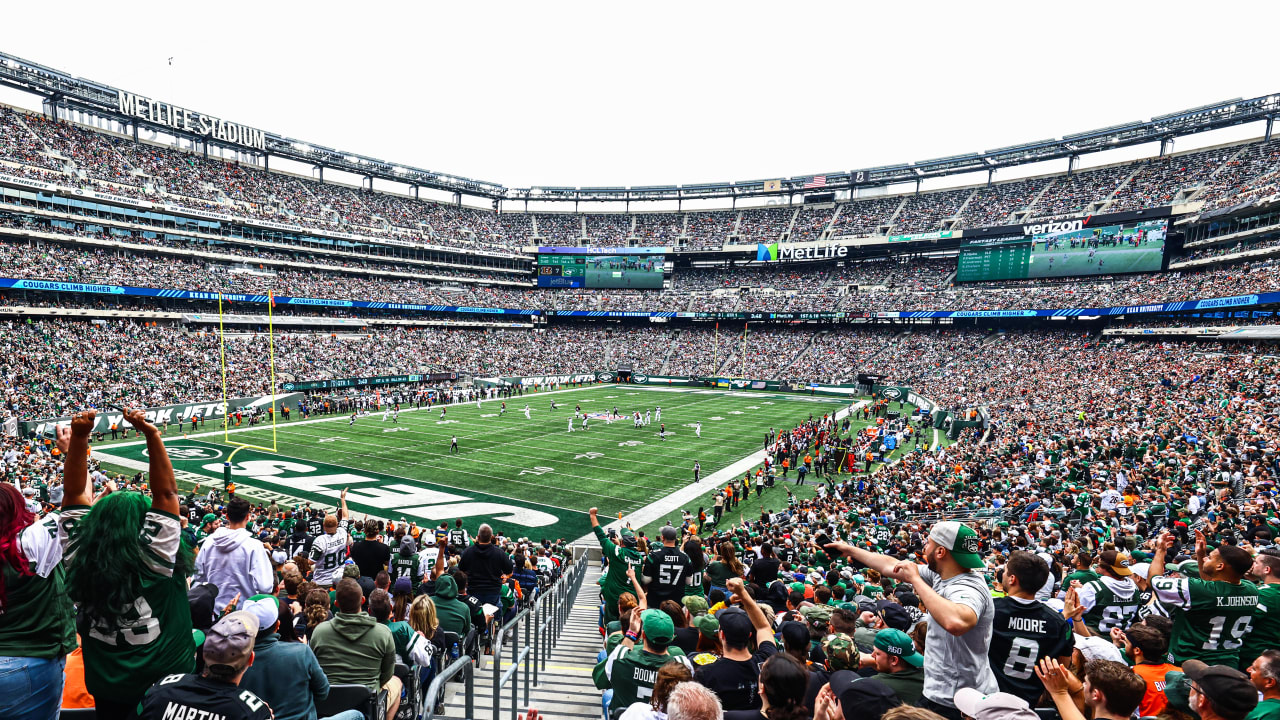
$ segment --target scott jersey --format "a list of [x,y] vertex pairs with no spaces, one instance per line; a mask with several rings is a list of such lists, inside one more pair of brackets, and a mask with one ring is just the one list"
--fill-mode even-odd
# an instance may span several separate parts
[[203,718],[223,720],[269,720],[275,716],[266,702],[247,689],[242,689],[231,683],[220,682],[193,674],[175,674],[163,678],[149,690],[138,707],[140,720],[157,720],[183,718]]
[[[136,539],[145,569],[139,568],[140,594],[121,614],[115,628],[81,621],[79,627],[85,655],[85,684],[90,693],[106,700],[124,702],[135,696],[133,688],[152,684],[164,676],[193,671],[195,647],[191,632],[186,577],[173,573],[181,540],[180,522],[177,516],[149,509]],[[59,535],[64,547],[64,559],[69,568],[74,567],[79,545],[77,526],[90,511],[87,506],[66,508],[60,517]]]
[[1126,629],[1136,617],[1141,606],[1137,587],[1130,578],[1120,581],[1110,578],[1101,578],[1082,585],[1078,592],[1079,600],[1086,611],[1082,618],[1086,626],[1102,635],[1107,635],[1112,628]]
[[315,564],[313,579],[318,585],[334,585],[341,579],[343,571],[342,566],[348,555],[348,544],[347,523],[344,519],[333,534],[321,534],[313,540],[310,558]]
[[1237,666],[1242,645],[1251,632],[1251,622],[1259,604],[1259,591],[1251,582],[1243,581],[1239,584],[1190,578],[1157,577],[1151,582],[1156,598],[1169,609],[1174,620],[1169,654],[1171,662],[1180,665],[1189,659],[1197,659],[1209,664],[1222,664],[1232,668]]
[[655,608],[667,599],[678,601],[684,596],[684,591],[689,582],[689,578],[692,568],[692,563],[688,556],[676,548],[662,546],[649,555],[643,567],[643,573],[649,581],[650,602]]
[[988,652],[991,668],[995,675],[1001,691],[1021,697],[1034,707],[1044,690],[1043,685],[1035,673],[1036,663],[1043,658],[1058,658],[1070,655],[1074,646],[1070,625],[1060,614],[1040,601],[1028,601],[1010,597],[1001,597],[994,600],[995,611],[992,637]]

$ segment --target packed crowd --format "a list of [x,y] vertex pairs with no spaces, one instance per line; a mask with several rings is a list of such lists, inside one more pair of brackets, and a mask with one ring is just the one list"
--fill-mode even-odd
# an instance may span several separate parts
[[[601,586],[604,642],[593,677],[609,717],[858,718],[1033,720],[1039,712],[1060,717],[1264,720],[1280,715],[1280,571],[1276,360],[1268,347],[1149,343],[1110,345],[1064,333],[1014,335],[978,349],[974,334],[928,334],[892,358],[893,377],[944,399],[943,407],[991,404],[990,432],[961,433],[955,444],[936,443],[937,411],[894,418],[884,400],[849,415],[877,420],[869,429],[852,429],[839,417],[815,418],[766,437],[765,462],[717,492],[713,506],[688,507],[651,538],[628,527],[596,530],[608,567]],[[816,487],[812,499],[793,493],[792,479]],[[757,499],[786,492],[786,500],[768,511]],[[687,715],[694,699],[713,710]]]
[[279,173],[106,134],[89,128],[4,108],[0,110],[0,163],[6,172],[78,187],[95,187],[121,195],[149,198],[319,230],[327,229],[476,248],[521,247],[538,238],[573,244],[583,236],[598,244],[621,245],[632,237],[665,244],[684,239],[690,248],[712,247],[728,242],[749,243],[778,241],[790,227],[793,240],[817,240],[830,224],[833,236],[872,234],[890,224],[893,234],[941,230],[941,221],[961,213],[963,226],[998,224],[1017,211],[1029,209],[1033,219],[1081,213],[1093,203],[1111,199],[1110,211],[1172,203],[1180,190],[1212,209],[1276,193],[1280,179],[1280,142],[1210,150],[992,186],[866,199],[842,205],[833,225],[832,211],[791,207],[661,214],[650,220],[643,214],[496,214],[489,211],[417,200],[394,192],[377,192]]

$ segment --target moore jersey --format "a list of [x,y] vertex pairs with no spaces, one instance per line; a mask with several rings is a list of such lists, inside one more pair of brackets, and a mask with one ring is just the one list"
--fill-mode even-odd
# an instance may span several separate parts
[[1244,640],[1250,634],[1253,615],[1259,604],[1259,590],[1247,580],[1237,584],[1188,578],[1157,577],[1151,583],[1157,599],[1169,609],[1174,621],[1169,653],[1171,663],[1180,665],[1189,659],[1198,659],[1210,665],[1219,664],[1236,667]]
[[1136,584],[1129,577],[1119,581],[1109,576],[1083,584],[1078,591],[1079,602],[1086,609],[1082,619],[1087,627],[1100,636],[1106,636],[1112,628],[1126,629],[1135,618],[1141,605]]
[[666,600],[680,601],[689,582],[689,578],[692,568],[692,561],[679,548],[661,546],[649,555],[643,567],[643,572],[649,583],[649,601],[654,608]]
[[1274,584],[1258,585],[1259,601],[1254,611],[1250,631],[1241,647],[1239,668],[1244,669],[1263,652],[1269,649],[1280,648],[1280,585]]
[[[109,701],[127,702],[136,698],[136,688],[152,684],[164,676],[191,672],[194,668],[195,647],[191,631],[191,617],[187,597],[187,577],[173,574],[181,539],[181,526],[177,516],[149,508],[136,539],[145,568],[139,568],[140,595],[121,613],[116,628],[80,620],[79,627],[85,660],[85,686],[92,695]],[[79,546],[76,527],[91,510],[87,506],[65,508],[60,518],[59,535],[64,547],[64,561],[73,569]]]
[[994,600],[995,611],[992,637],[988,652],[991,668],[995,675],[1001,691],[1021,697],[1034,707],[1045,689],[1035,673],[1036,663],[1043,658],[1059,658],[1071,655],[1074,645],[1069,623],[1056,611],[1038,600],[1029,601],[1011,597],[1001,597]]
[[313,580],[318,585],[332,586],[336,584],[343,574],[343,564],[348,555],[348,544],[347,523],[344,519],[333,534],[321,534],[313,540],[310,558],[314,563]]
[[140,720],[172,720],[178,718],[203,718],[223,720],[270,720],[274,715],[267,703],[249,690],[240,688],[234,684],[219,681],[193,674],[175,674],[163,678],[148,691],[138,708]]

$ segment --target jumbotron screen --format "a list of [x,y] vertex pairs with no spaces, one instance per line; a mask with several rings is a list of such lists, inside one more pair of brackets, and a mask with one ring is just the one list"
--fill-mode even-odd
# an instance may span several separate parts
[[1163,263],[1168,221],[1161,219],[1088,227],[1080,221],[1025,226],[1033,233],[1021,236],[966,241],[960,250],[955,282],[975,282],[1000,280],[1149,272],[1159,271]]
[[659,255],[538,254],[538,287],[605,289],[661,289],[663,285],[665,256]]

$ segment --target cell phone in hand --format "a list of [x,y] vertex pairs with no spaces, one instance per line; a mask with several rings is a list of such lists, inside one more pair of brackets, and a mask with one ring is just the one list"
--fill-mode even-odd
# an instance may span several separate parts
[[815,542],[820,546],[825,548],[825,547],[833,542],[829,536],[825,533],[819,533],[815,538]]

